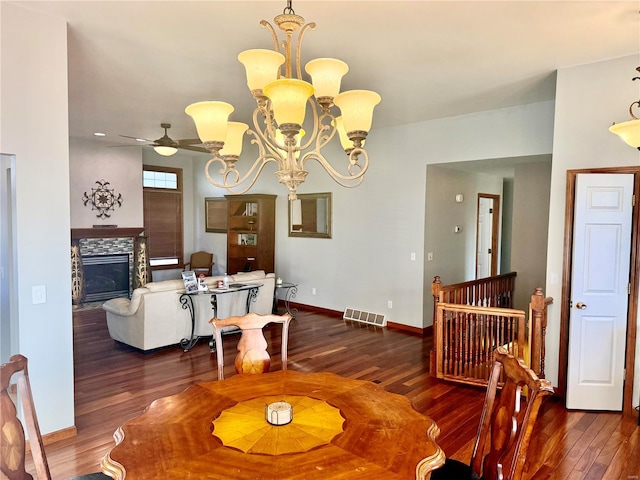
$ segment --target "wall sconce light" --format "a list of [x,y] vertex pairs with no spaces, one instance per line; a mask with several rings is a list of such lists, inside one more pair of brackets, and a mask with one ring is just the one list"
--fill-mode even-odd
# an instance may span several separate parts
[[[640,150],[640,121],[633,112],[634,106],[640,107],[640,101],[636,101],[631,104],[629,108],[629,113],[631,117],[631,120],[621,123],[616,124],[615,122],[609,129],[610,132],[616,134],[630,146]],[[639,76],[632,78],[632,80],[640,80]],[[640,73],[640,67],[635,69]]]

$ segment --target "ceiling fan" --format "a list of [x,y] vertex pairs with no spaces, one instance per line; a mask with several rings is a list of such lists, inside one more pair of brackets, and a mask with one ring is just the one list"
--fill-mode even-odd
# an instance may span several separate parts
[[143,139],[139,137],[120,135],[121,137],[134,139],[140,141],[150,142],[150,146],[153,146],[155,151],[159,154],[165,156],[169,156],[174,155],[177,151],[177,149],[183,149],[205,153],[210,153],[206,148],[195,146],[201,143],[201,139],[191,139],[173,140],[168,136],[167,131],[171,127],[171,123],[160,123],[161,128],[164,128],[164,135],[158,139],[154,140]]

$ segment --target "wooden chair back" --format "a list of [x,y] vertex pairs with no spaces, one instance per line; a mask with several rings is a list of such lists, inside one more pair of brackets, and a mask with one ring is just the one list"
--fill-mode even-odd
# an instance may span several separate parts
[[11,480],[21,480],[34,478],[25,470],[25,463],[26,447],[24,429],[18,417],[16,405],[12,399],[13,392],[10,392],[11,380],[15,376],[17,384],[17,394],[21,401],[33,459],[38,479],[51,479],[49,468],[46,458],[42,437],[39,428],[30,385],[27,366],[27,358],[21,355],[13,355],[8,363],[0,365],[0,444],[2,448],[2,455],[0,455],[0,478],[7,478]]
[[197,276],[203,272],[207,277],[212,275],[213,258],[213,254],[208,252],[203,251],[199,251],[191,254],[189,263],[185,264],[189,266],[188,270],[191,270],[195,272]]
[[281,362],[283,371],[287,369],[288,330],[292,318],[290,314],[278,315],[262,315],[253,313],[242,316],[236,316],[223,319],[212,318],[210,322],[214,328],[218,368],[218,380],[224,379],[224,356],[222,340],[222,331],[223,327],[236,326],[242,330],[241,337],[237,345],[238,353],[235,360],[236,373],[264,373],[269,371],[270,365],[270,357],[267,351],[267,342],[264,336],[263,329],[266,325],[274,323],[282,324],[281,347]]
[[487,480],[501,479],[506,480],[517,480],[521,478],[532,431],[542,400],[554,392],[550,381],[538,378],[534,372],[526,366],[522,360],[509,355],[504,348],[500,347],[494,351],[494,364],[488,385],[485,401],[471,461],[471,468],[475,474]]

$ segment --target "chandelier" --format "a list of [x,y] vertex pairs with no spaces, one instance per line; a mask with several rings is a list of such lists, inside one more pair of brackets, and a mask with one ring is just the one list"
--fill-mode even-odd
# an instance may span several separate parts
[[[271,32],[275,50],[255,49],[241,52],[237,59],[245,66],[248,86],[257,104],[253,114],[253,130],[245,123],[229,121],[229,116],[234,110],[233,105],[218,101],[207,101],[190,104],[184,111],[194,119],[199,138],[213,157],[205,164],[205,173],[209,182],[232,193],[239,194],[246,192],[253,186],[265,166],[274,161],[277,165],[276,177],[289,189],[288,200],[295,200],[298,186],[305,181],[308,172],[305,167],[307,161],[316,160],[334,181],[345,187],[354,187],[362,183],[369,164],[369,157],[364,147],[365,139],[371,127],[373,110],[382,98],[377,93],[366,90],[353,90],[339,93],[341,80],[348,70],[347,64],[337,59],[321,58],[309,61],[305,66],[305,71],[312,78],[312,83],[303,80],[300,65],[300,54],[303,35],[309,29],[315,29],[315,23],[305,24],[305,20],[294,12],[289,0],[283,13],[274,18],[274,22],[285,35],[281,45],[273,25],[263,19],[260,23]],[[320,150],[336,136],[336,132],[347,157],[346,172],[341,174],[326,160]],[[257,144],[259,155],[244,176],[237,170],[236,164],[241,153],[245,133],[251,137],[251,144]],[[307,131],[303,130],[308,105],[312,115],[312,128]],[[217,180],[210,174],[214,164],[220,164]],[[297,42],[294,53],[293,38],[297,31]],[[341,115],[334,115],[334,106],[339,108]]]
[[[640,108],[640,100],[632,103],[629,107],[629,113],[632,119],[622,123],[617,124],[614,122],[609,131],[619,136],[629,145],[640,150],[640,119],[634,115],[633,110],[634,106]],[[640,72],[640,67],[636,67],[636,71]],[[640,80],[638,76],[631,80]]]

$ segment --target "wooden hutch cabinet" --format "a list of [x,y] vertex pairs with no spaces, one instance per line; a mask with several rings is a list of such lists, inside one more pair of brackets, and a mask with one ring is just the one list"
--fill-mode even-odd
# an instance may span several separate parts
[[249,194],[247,195],[225,195],[228,203],[227,268],[227,273],[231,275],[240,272],[255,270],[263,270],[267,273],[274,272],[275,230],[275,215],[276,195],[258,194]]

